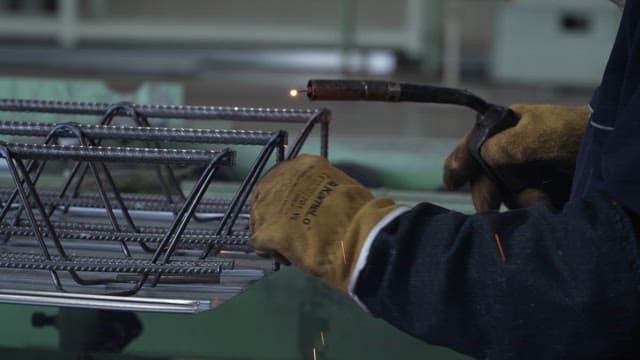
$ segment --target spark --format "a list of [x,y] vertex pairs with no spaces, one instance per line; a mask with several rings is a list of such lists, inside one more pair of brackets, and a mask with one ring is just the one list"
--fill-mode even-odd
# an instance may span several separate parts
[[325,345],[325,341],[323,331],[321,331],[320,334],[321,338],[321,342],[323,346]]
[[293,98],[298,97],[298,95],[302,94],[307,92],[307,90],[293,89],[292,88],[289,92],[289,95]]
[[346,254],[344,246],[344,241],[342,241],[340,242],[341,246],[343,259],[344,264],[346,264],[347,263],[346,258]]

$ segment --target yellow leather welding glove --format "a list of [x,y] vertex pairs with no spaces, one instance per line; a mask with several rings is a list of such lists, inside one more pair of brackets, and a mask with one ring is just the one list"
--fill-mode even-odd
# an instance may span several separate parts
[[[572,107],[548,105],[524,105],[514,105],[510,107],[521,116],[519,123],[514,127],[505,130],[488,139],[481,148],[481,155],[489,166],[503,173],[525,168],[534,164],[547,163],[558,169],[563,169],[565,176],[572,177],[577,155],[590,113],[588,107]],[[451,191],[470,181],[473,202],[477,211],[496,210],[503,203],[511,208],[525,207],[538,203],[549,206],[554,202],[549,193],[542,191],[533,184],[528,184],[526,188],[517,194],[501,194],[497,186],[483,174],[477,162],[472,158],[467,146],[469,135],[468,133],[445,161],[444,170],[444,184]]]
[[295,159],[283,162],[271,170],[257,185],[252,197],[251,212],[252,244],[259,255],[283,257],[299,268],[320,278],[328,285],[347,293],[349,280],[364,242],[375,225],[398,206],[390,198],[376,198],[365,188],[356,181],[332,165],[325,158],[309,155],[301,155]]

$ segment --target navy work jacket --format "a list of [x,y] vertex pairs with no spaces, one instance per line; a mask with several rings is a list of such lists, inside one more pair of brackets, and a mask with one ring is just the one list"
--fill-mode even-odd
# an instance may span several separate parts
[[640,1],[634,0],[627,3],[612,52],[600,86],[596,91],[591,101],[590,105],[593,112],[582,144],[577,163],[572,198],[581,198],[594,192],[604,192],[627,207],[635,213],[640,215]]
[[400,215],[379,231],[369,249],[366,263],[359,273],[353,292],[369,311],[400,329],[431,344],[441,345],[478,358],[501,359],[640,359],[640,272],[638,244],[628,213],[640,214],[640,28],[640,0],[629,0],[627,4],[616,41],[603,80],[591,103],[594,111],[580,151],[571,199],[559,213],[537,206],[517,210],[466,215],[424,203]]

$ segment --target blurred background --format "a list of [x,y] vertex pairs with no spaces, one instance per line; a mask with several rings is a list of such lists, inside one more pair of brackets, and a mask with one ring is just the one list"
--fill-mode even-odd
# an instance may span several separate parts
[[[0,96],[4,98],[29,98],[92,101],[134,100],[138,102],[281,108],[328,108],[332,111],[329,154],[332,161],[357,170],[376,190],[408,203],[431,201],[462,211],[472,211],[466,194],[441,192],[442,161],[458,140],[473,124],[474,114],[466,108],[424,104],[309,102],[306,97],[290,98],[288,89],[304,87],[310,78],[362,78],[433,84],[465,88],[493,103],[504,105],[523,102],[585,105],[598,84],[614,39],[621,11],[606,0],[397,0],[389,3],[371,0],[246,0],[224,1],[187,0],[0,0]],[[279,359],[317,359],[458,358],[457,354],[422,344],[369,317],[348,301],[293,269],[286,269],[251,288],[247,293],[212,312],[195,316],[141,314],[146,331],[127,348],[127,356],[170,358]],[[0,326],[0,344],[8,355],[27,349],[34,357],[59,348],[60,336],[54,329],[31,329],[28,318],[35,308],[2,305],[0,311],[21,327]],[[191,123],[170,124],[192,127],[250,128],[245,124],[222,122],[213,124]],[[317,142],[309,141],[309,150],[317,152]],[[42,310],[54,314],[57,308]],[[74,351],[72,346],[60,351]]]

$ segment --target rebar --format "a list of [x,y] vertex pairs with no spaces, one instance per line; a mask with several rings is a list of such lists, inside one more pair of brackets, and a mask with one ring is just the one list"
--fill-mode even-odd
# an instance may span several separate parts
[[[110,295],[133,295],[141,290],[150,291],[167,279],[176,286],[208,283],[214,290],[225,272],[256,271],[252,276],[233,279],[245,286],[264,274],[264,261],[251,254],[248,198],[270,160],[282,161],[297,155],[316,124],[321,124],[321,154],[327,156],[329,115],[327,110],[272,109],[227,107],[147,105],[0,99],[0,111],[69,114],[99,115],[102,125],[88,125],[69,122],[54,124],[14,121],[0,121],[0,135],[32,138],[26,144],[21,139],[11,143],[0,142],[0,156],[8,164],[14,187],[0,189],[0,249],[0,268],[13,269],[15,274],[44,274],[61,294],[71,290],[78,292],[95,293],[97,288]],[[300,124],[301,132],[286,155],[287,133],[283,131],[256,131],[167,128],[150,126],[151,118],[199,119],[288,123]],[[248,146],[256,147],[256,157],[230,199],[206,198],[205,194],[220,167],[234,167],[235,150],[226,146]],[[164,186],[162,195],[122,193],[106,162],[126,163],[131,167],[149,163],[156,169],[153,176]],[[178,164],[199,165],[200,175],[189,194],[185,194],[171,166]],[[60,189],[43,189],[41,175],[50,169],[51,162],[70,168]],[[112,126],[115,117],[129,117],[139,126]],[[126,147],[117,145],[105,146],[103,140],[130,140]],[[182,142],[184,149],[166,149],[165,142]],[[98,190],[86,190],[81,186],[85,180],[94,182]],[[60,145],[61,139],[75,140],[74,145]],[[42,144],[31,143],[34,138],[42,138]],[[242,266],[236,270],[234,258]]]
[[[99,241],[113,241],[142,242],[150,244],[159,243],[162,239],[162,229],[158,229],[156,233],[123,231],[119,232],[94,230],[89,230],[85,228],[77,229],[64,229],[56,228],[59,239],[74,240]],[[250,251],[251,247],[248,245],[250,236],[249,232],[235,232],[230,235],[200,234],[182,234],[181,241],[181,245],[198,246],[202,246],[212,244],[225,250]],[[29,227],[0,224],[0,234],[21,237],[31,237],[35,236],[34,231]],[[46,238],[50,236],[49,232],[45,229],[41,229],[42,235]]]
[[[167,149],[120,147],[98,147],[75,145],[44,145],[40,144],[0,143],[0,146],[5,146],[14,157],[22,159],[47,160],[54,160],[65,159],[79,161],[95,161],[114,162],[172,164],[206,163],[219,156],[222,151],[203,150]],[[221,158],[220,165],[232,166],[234,160],[233,153],[229,150],[223,150],[225,156]]]
[[46,257],[38,254],[7,252],[0,254],[0,268],[31,270],[88,272],[123,273],[130,273],[139,274],[143,273],[156,274],[174,274],[191,275],[217,273],[223,270],[233,269],[233,261],[203,261],[193,262],[177,260],[166,264],[154,264],[145,259],[76,256],[65,258],[57,256]]
[[[126,205],[129,210],[148,211],[160,211],[173,212],[180,208],[184,204],[181,202],[168,203],[164,197],[157,195],[150,195],[125,193],[121,195]],[[57,206],[64,207],[71,206],[91,208],[99,208],[104,206],[98,194],[83,193],[76,197],[67,197],[59,198],[57,193],[53,191],[44,191],[40,190],[40,195],[46,206]],[[203,199],[199,204],[197,209],[199,212],[212,213],[223,213],[229,206],[232,200],[220,199]],[[10,197],[11,192],[8,188],[0,189],[0,202],[4,202]],[[247,203],[242,206],[242,212],[248,213],[250,207]],[[109,196],[110,200],[113,197]]]
[[[288,123],[304,123],[315,113],[320,110],[308,109],[281,109],[237,107],[229,106],[225,107],[178,105],[151,105],[129,104],[138,114],[151,118],[170,118],[241,121],[258,121]],[[0,99],[0,110],[5,111],[91,115],[104,115],[113,104],[94,102],[57,101],[47,100],[13,99]],[[114,116],[131,116],[123,110],[116,110]]]
[[[185,142],[248,145],[264,145],[276,134],[272,132],[258,131],[228,130],[194,129],[176,128],[144,127],[120,126],[90,125],[71,123],[73,124],[49,124],[29,122],[9,121],[0,121],[0,133],[8,135],[21,136],[34,136],[43,137],[48,135],[58,126],[67,125],[76,127],[86,136],[92,139],[142,140],[147,141],[162,141]],[[60,132],[59,136],[72,136],[69,130]]]
[[[84,230],[89,231],[96,231],[107,232],[112,231],[109,225],[89,222],[88,221],[82,222],[58,222],[54,220],[52,223],[56,229],[65,230],[76,230],[80,231]],[[140,225],[138,228],[139,232],[145,234],[160,234],[164,233],[169,229],[165,226],[148,226]],[[185,230],[184,235],[201,235],[207,237],[215,236],[215,229],[189,228]],[[123,226],[123,232],[132,231]],[[241,232],[242,236],[250,234],[247,232]]]

